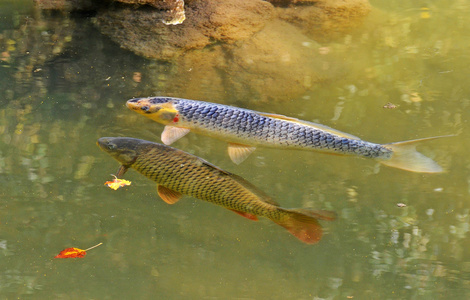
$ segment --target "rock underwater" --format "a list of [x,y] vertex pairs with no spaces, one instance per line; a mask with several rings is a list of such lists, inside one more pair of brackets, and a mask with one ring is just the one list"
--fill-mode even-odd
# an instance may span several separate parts
[[297,98],[301,96],[318,82],[339,77],[344,71],[344,64],[326,51],[328,43],[344,36],[360,25],[371,9],[368,0],[184,0],[107,0],[102,3],[95,2],[95,8],[89,8],[90,0],[35,0],[39,7],[52,9],[55,2],[58,9],[65,7],[69,10],[80,9],[92,10],[95,14],[94,23],[101,33],[107,36],[121,47],[158,64],[166,63],[165,72],[159,67],[140,71],[143,77],[150,78],[148,82],[155,82],[151,78],[165,78],[164,83],[160,82],[150,87],[149,93],[160,93],[182,97],[205,99],[209,97],[220,98],[230,95],[238,97],[253,96],[257,99],[266,101]]

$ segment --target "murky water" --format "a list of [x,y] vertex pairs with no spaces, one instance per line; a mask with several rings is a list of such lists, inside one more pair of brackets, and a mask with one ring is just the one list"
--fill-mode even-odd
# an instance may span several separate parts
[[[0,297],[7,299],[37,298],[42,299],[269,299],[468,299],[470,295],[470,203],[469,120],[470,92],[469,77],[470,51],[469,26],[470,1],[428,1],[425,6],[405,1],[371,1],[374,8],[360,30],[337,41],[321,45],[331,58],[328,63],[343,70],[341,76],[314,85],[301,96],[271,103],[265,99],[241,97],[230,93],[223,97],[199,99],[287,115],[321,123],[374,142],[383,143],[448,134],[458,135],[424,143],[420,150],[440,163],[448,171],[442,174],[418,174],[376,165],[375,161],[305,152],[259,149],[243,164],[236,166],[227,158],[225,142],[193,134],[188,135],[173,145],[204,158],[226,170],[242,176],[277,199],[285,207],[309,207],[337,211],[338,220],[322,223],[327,234],[317,245],[304,245],[269,220],[251,222],[225,209],[188,197],[171,206],[158,199],[154,183],[133,171],[126,174],[131,186],[115,191],[103,186],[119,165],[96,146],[96,140],[103,136],[128,136],[158,141],[163,127],[128,110],[123,105],[128,98],[155,93],[165,94],[165,71],[172,66],[168,63],[148,61],[120,48],[95,30],[88,15],[39,14],[28,1],[1,1],[0,6],[0,24],[3,51],[0,63],[0,209]],[[69,247],[87,248],[100,242],[104,243],[80,259],[53,259],[60,250]],[[82,41],[70,49],[56,41],[67,40],[70,33]],[[30,47],[28,55],[9,58],[20,47]],[[162,75],[151,80],[144,76],[150,69]],[[62,31],[46,29],[55,21]],[[23,25],[38,19],[33,28]]]

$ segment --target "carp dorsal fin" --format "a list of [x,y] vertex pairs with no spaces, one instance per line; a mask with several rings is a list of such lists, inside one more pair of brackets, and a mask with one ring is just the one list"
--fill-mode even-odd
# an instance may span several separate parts
[[234,163],[238,165],[239,164],[245,160],[256,148],[257,147],[246,145],[231,143],[229,143],[228,148],[228,152],[229,156]]
[[177,202],[181,199],[182,195],[181,193],[170,189],[160,185],[157,186],[157,191],[159,195],[165,202],[169,204],[173,204]]
[[166,145],[170,145],[174,142],[186,135],[186,134],[190,132],[190,129],[177,127],[167,125],[167,126],[164,127],[164,131],[162,133],[161,138],[162,142]]
[[223,174],[232,176],[233,174],[218,167],[203,159],[199,159],[201,162],[203,164],[218,171]]
[[259,189],[251,183],[240,176],[235,174],[230,174],[230,176],[247,189],[259,197],[259,201],[260,200],[264,202],[275,206],[279,206],[279,204],[268,195],[266,193]]
[[277,114],[261,113],[257,113],[259,114],[266,117],[277,119],[284,120],[316,128],[317,129],[325,131],[338,136],[347,138],[351,139],[360,140],[360,138],[350,134],[337,130],[325,125],[320,124],[302,120],[295,118]]

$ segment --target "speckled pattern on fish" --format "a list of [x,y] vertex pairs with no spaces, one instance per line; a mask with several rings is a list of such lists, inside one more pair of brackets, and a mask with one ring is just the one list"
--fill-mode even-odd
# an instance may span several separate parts
[[280,119],[267,116],[260,112],[226,105],[168,97],[147,98],[150,104],[165,103],[172,103],[174,107],[179,113],[178,126],[184,127],[187,123],[191,124],[190,129],[211,136],[216,132],[224,136],[227,141],[244,144],[248,141],[253,145],[259,145],[280,148],[311,149],[335,153],[357,155],[365,157],[387,159],[391,157],[392,151],[381,145],[360,140],[339,136],[324,130],[315,128],[318,124],[302,121],[302,123],[295,122],[296,119]]
[[324,125],[301,120],[287,116],[261,112],[208,102],[167,97],[147,97],[128,100],[126,105],[130,109],[166,126],[161,136],[162,141],[168,146],[185,135],[190,131],[220,139],[228,142],[228,153],[233,162],[237,164],[242,162],[259,146],[286,149],[311,150],[322,152],[345,155],[351,155],[375,159],[382,164],[392,167],[414,172],[433,173],[443,172],[443,168],[430,158],[416,151],[416,146],[423,141],[433,140],[441,137],[434,137],[384,144],[379,144],[368,142],[350,134],[342,132]]

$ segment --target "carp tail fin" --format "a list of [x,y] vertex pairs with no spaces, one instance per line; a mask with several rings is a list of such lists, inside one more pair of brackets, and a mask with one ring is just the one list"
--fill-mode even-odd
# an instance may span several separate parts
[[317,219],[333,220],[335,217],[333,212],[325,211],[315,211],[307,209],[284,209],[278,208],[288,213],[283,219],[279,221],[274,221],[279,225],[283,227],[296,237],[301,241],[307,244],[314,244],[320,241],[322,237],[323,233],[322,228]]

